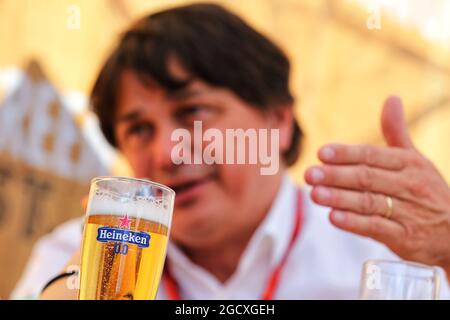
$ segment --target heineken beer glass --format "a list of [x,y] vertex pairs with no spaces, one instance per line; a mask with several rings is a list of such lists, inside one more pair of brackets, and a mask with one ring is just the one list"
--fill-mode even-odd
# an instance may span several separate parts
[[79,299],[83,300],[150,299],[155,299],[165,259],[167,243],[171,224],[175,195],[174,191],[167,187],[147,180],[118,177],[100,177],[92,180],[87,209],[82,249]]

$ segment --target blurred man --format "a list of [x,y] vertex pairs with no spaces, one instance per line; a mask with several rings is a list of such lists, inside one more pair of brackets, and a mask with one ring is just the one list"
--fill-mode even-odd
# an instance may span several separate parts
[[[398,259],[397,254],[404,258],[438,265],[450,271],[450,253],[447,247],[433,241],[442,241],[450,236],[450,193],[445,182],[430,163],[412,148],[406,132],[399,98],[387,99],[383,115],[383,128],[389,147],[329,145],[320,150],[319,157],[327,165],[308,169],[306,181],[313,185],[312,200],[335,209],[331,213],[331,222],[340,228],[375,239],[386,245],[333,228],[327,220],[327,208],[313,204],[307,190],[297,188],[287,175],[287,170],[299,157],[302,133],[293,114],[294,99],[288,87],[290,70],[287,58],[279,48],[236,16],[216,5],[197,4],[158,12],[140,20],[127,31],[101,71],[92,93],[92,103],[106,138],[127,157],[137,177],[147,178],[168,185],[177,193],[166,271],[158,295],[159,299],[296,299],[357,298],[361,267],[367,259]],[[179,141],[174,141],[173,132],[181,127],[194,135],[195,121],[201,121],[203,130],[214,129],[224,134],[230,129],[277,130],[280,162],[277,172],[267,175],[261,173],[262,161],[252,164],[198,164],[174,163],[173,151]],[[69,222],[38,243],[24,277],[15,291],[14,297],[36,296],[47,281],[59,273],[72,255],[69,265],[79,263],[78,255],[81,238],[82,220]],[[44,292],[41,298],[77,298],[76,290],[68,289],[66,281],[56,280]],[[412,187],[421,176],[429,189]],[[200,150],[204,151],[209,144],[203,140]]]

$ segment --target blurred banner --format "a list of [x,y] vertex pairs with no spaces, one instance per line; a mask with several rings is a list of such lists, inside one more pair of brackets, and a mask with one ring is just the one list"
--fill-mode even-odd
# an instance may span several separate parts
[[[126,166],[101,138],[93,116],[88,110],[87,97],[101,65],[122,31],[134,20],[149,12],[194,1],[144,0],[0,0],[0,96],[4,101],[0,109],[0,239],[11,246],[0,249],[0,296],[7,295],[18,275],[34,240],[58,223],[81,213],[79,202],[91,177],[108,172],[129,172]],[[418,148],[431,158],[446,177],[450,178],[450,151],[448,144],[450,129],[450,2],[445,0],[376,1],[362,0],[226,0],[214,1],[231,9],[278,43],[288,54],[292,63],[293,73],[291,85],[297,100],[296,111],[306,135],[301,161],[292,170],[292,175],[297,182],[303,182],[303,169],[316,161],[316,153],[319,146],[328,142],[383,144],[379,122],[382,103],[388,94],[403,96],[410,128]],[[30,73],[22,79],[18,74],[32,57],[39,61],[51,80],[35,81]],[[64,105],[63,99],[74,102],[80,97],[82,102]]]
[[53,229],[57,225],[71,218],[82,216],[81,200],[87,194],[90,180],[93,176],[104,175],[110,172],[108,164],[101,160],[102,156],[85,137],[82,129],[83,123],[77,123],[75,118],[69,113],[57,91],[47,79],[37,62],[31,61],[14,90],[6,98],[0,109],[0,242],[6,245],[0,247],[0,266],[1,274],[0,281],[1,295],[7,295],[17,280],[36,240]]

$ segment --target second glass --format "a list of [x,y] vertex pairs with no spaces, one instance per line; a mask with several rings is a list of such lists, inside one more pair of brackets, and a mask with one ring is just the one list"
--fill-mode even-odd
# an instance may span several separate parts
[[439,299],[439,295],[440,285],[438,269],[436,268],[416,263],[401,261],[373,260],[369,260],[364,264],[361,281],[360,294],[360,298],[366,300],[432,300]]

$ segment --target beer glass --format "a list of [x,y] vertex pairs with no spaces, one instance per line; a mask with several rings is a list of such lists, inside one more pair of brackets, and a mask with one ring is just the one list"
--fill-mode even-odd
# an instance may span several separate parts
[[436,268],[416,263],[401,261],[373,260],[369,260],[364,265],[361,279],[360,298],[364,300],[434,300],[439,299],[440,282],[438,269]]
[[168,237],[171,224],[174,202],[175,192],[167,187],[147,180],[119,177],[101,177],[92,179],[87,209],[82,249],[79,300],[115,300],[134,299],[138,300],[155,299],[165,259]]

